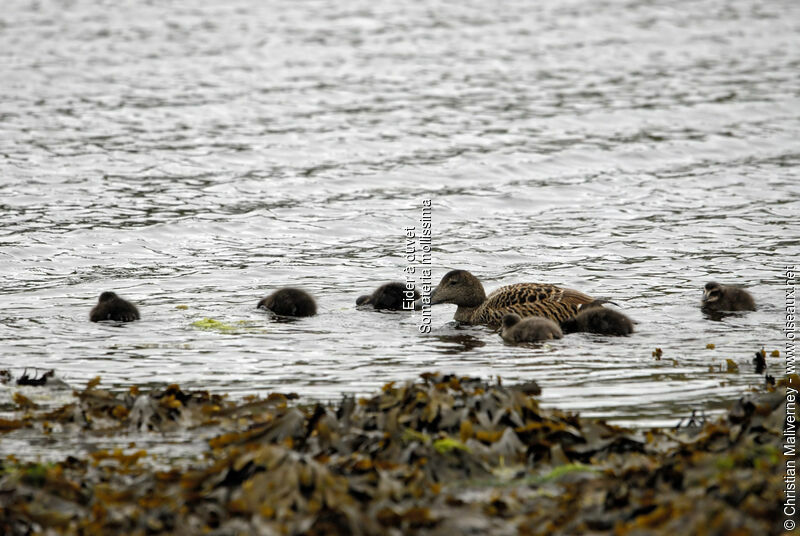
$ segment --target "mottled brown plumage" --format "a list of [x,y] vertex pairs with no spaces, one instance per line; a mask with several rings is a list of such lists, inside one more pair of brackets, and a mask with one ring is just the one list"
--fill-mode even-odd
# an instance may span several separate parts
[[756,310],[755,302],[753,298],[746,290],[736,287],[724,285],[714,282],[710,282],[705,285],[704,294],[702,299],[701,308],[708,312],[737,311],[752,311]]
[[505,342],[513,344],[515,343],[532,342],[556,339],[560,339],[563,335],[559,326],[551,320],[540,316],[521,318],[519,315],[511,313],[503,316],[502,323],[501,336]]
[[522,283],[505,286],[494,291],[487,297],[481,283],[474,275],[464,270],[455,270],[446,274],[431,295],[431,304],[450,303],[459,306],[453,318],[458,322],[466,324],[483,324],[497,328],[506,314],[514,313],[521,317],[540,316],[559,323],[578,314],[581,305],[594,302],[594,298],[575,290],[562,288],[554,285],[531,283]]

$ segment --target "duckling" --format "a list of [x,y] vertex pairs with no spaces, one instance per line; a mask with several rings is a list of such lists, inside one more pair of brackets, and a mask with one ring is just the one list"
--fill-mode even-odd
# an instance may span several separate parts
[[276,291],[259,301],[257,307],[267,309],[278,315],[302,317],[315,315],[317,311],[316,303],[313,297],[305,291],[297,288],[284,288]]
[[493,328],[497,328],[506,314],[515,313],[522,317],[533,316],[541,316],[559,323],[578,314],[580,305],[593,302],[593,298],[578,291],[547,284],[522,283],[505,286],[494,291],[487,297],[480,281],[467,270],[453,270],[445,275],[431,295],[431,305],[442,303],[450,303],[458,306],[454,316],[455,321],[466,324],[485,324]]
[[556,323],[549,319],[538,316],[522,318],[518,315],[514,313],[503,315],[502,322],[501,336],[505,342],[513,344],[515,343],[532,342],[562,338],[562,331]]
[[115,292],[109,291],[105,291],[99,296],[98,303],[90,310],[90,322],[96,322],[110,320],[121,322],[128,322],[141,319],[137,307],[130,302],[120,297]]
[[[403,282],[391,282],[380,286],[370,295],[362,295],[356,301],[356,306],[367,305],[372,305],[375,309],[398,310],[411,310],[415,307],[413,302],[420,298],[419,292],[415,289],[409,290]],[[404,303],[411,304],[406,308],[403,307]]]
[[561,323],[561,327],[564,333],[587,332],[605,335],[623,336],[631,334],[634,330],[632,321],[625,315],[615,310],[606,308],[601,305],[599,300],[590,304],[583,305],[579,313],[573,318],[565,320]]
[[743,289],[736,287],[724,285],[714,282],[710,282],[705,285],[704,293],[701,304],[701,308],[708,312],[735,311],[756,311],[755,302],[751,294]]

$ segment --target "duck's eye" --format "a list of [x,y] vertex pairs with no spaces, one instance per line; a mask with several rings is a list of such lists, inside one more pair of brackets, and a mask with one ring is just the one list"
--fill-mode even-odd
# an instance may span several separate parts
[[455,285],[459,282],[456,280],[451,280],[449,283],[450,286]]
[[720,291],[718,290],[714,290],[709,293],[709,295],[712,297],[719,297],[720,295]]

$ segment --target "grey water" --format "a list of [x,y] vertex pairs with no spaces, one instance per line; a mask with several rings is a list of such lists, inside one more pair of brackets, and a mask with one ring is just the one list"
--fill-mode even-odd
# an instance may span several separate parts
[[[634,426],[673,425],[696,409],[714,413],[765,381],[750,363],[756,349],[780,350],[781,357],[767,357],[769,375],[783,376],[785,265],[796,263],[800,249],[800,4],[794,1],[699,0],[682,4],[639,0],[458,2],[368,1],[195,1],[5,0],[0,20],[0,365],[18,377],[26,367],[50,368],[76,389],[98,374],[109,389],[172,383],[236,395],[296,392],[307,400],[333,400],[345,393],[369,395],[386,382],[413,379],[426,370],[541,384],[543,404]],[[622,338],[580,334],[535,347],[508,347],[489,328],[453,326],[451,304],[433,308],[432,334],[419,333],[420,315],[356,310],[355,299],[383,282],[405,279],[405,226],[421,227],[422,202],[431,199],[433,281],[454,267],[468,269],[482,279],[487,291],[515,282],[555,283],[611,300],[638,322],[636,334]],[[760,310],[715,321],[703,316],[698,307],[703,285],[710,280],[746,286],[754,295]],[[254,308],[258,300],[280,286],[302,286],[318,298],[319,316],[280,323]],[[123,326],[89,323],[88,312],[104,290],[114,290],[139,305],[143,319]],[[44,396],[12,384],[0,386],[0,405],[8,410],[13,392]],[[193,324],[207,317],[236,329],[203,330]],[[739,364],[739,372],[727,372],[727,358]]]

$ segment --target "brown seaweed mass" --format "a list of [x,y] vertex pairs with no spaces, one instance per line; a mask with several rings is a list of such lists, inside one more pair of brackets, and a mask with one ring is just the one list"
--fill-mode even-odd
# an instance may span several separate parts
[[131,534],[479,534],[779,534],[783,468],[780,443],[785,401],[782,387],[738,403],[727,416],[691,429],[634,431],[538,406],[534,382],[515,387],[468,378],[425,373],[419,382],[385,386],[380,394],[361,400],[346,398],[334,406],[297,404],[284,394],[236,402],[204,392],[185,392],[175,385],[160,390],[114,394],[98,388],[96,380],[63,408],[38,411],[19,400],[19,418],[0,421],[0,434],[56,430],[61,434],[107,434],[124,440],[125,434],[159,433],[187,428],[208,445],[204,460],[172,461],[172,469],[142,450],[124,448],[68,458],[53,464],[26,463],[9,456],[0,470],[0,534]]

